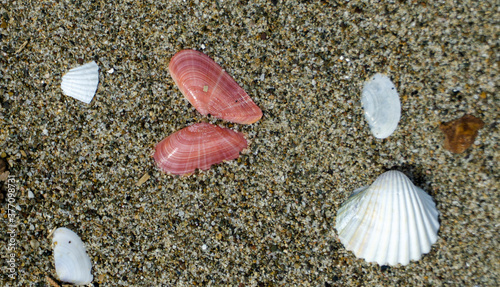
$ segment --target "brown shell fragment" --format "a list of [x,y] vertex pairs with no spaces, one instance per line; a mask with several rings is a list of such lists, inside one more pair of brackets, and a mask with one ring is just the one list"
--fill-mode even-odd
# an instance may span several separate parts
[[478,130],[482,128],[485,123],[480,119],[474,116],[470,115],[466,115],[461,118],[445,123],[441,123],[439,127],[443,132],[445,136],[444,144],[444,148],[454,153],[461,153],[471,146],[478,134]]

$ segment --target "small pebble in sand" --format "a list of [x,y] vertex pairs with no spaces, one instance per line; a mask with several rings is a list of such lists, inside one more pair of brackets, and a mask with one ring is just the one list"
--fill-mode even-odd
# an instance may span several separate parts
[[0,173],[2,173],[8,170],[8,165],[7,160],[3,159],[5,158],[0,158]]

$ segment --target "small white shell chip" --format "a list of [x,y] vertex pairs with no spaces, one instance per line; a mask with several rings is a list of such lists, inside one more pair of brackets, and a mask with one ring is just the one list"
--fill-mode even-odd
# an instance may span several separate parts
[[54,251],[53,253],[54,257],[56,272],[60,280],[77,285],[85,285],[91,283],[93,279],[91,272],[92,265],[89,257],[86,252],[83,242],[77,234],[69,229],[62,227],[59,228],[53,233],[52,244]]
[[88,104],[92,101],[97,89],[99,80],[99,68],[97,64],[93,61],[79,67],[74,68],[67,72],[62,78],[61,88],[62,88],[64,94],[84,102]]
[[372,133],[376,138],[383,139],[389,137],[396,129],[401,116],[401,106],[399,96],[395,86],[387,76],[380,74],[375,74],[364,86],[361,100],[366,119],[370,127]]

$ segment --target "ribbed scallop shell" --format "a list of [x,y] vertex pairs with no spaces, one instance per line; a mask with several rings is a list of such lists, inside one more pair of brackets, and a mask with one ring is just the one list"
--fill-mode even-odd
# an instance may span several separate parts
[[380,74],[375,74],[365,85],[362,92],[362,97],[361,101],[365,112],[366,119],[374,136],[381,139],[389,137],[396,129],[401,116],[401,106],[399,96],[395,86],[387,76]]
[[381,265],[395,265],[399,263],[405,266],[411,260],[419,260],[421,255],[429,252],[432,244],[436,242],[439,227],[438,212],[432,198],[424,191],[416,186],[402,173],[398,171],[388,171],[377,178],[371,186],[357,189],[338,211],[335,227],[341,241],[347,249],[353,251],[357,258],[363,258],[369,262],[376,262]]
[[159,168],[168,173],[179,175],[193,173],[196,169],[207,170],[214,164],[227,160],[232,160],[238,158],[241,151],[247,147],[247,142],[243,134],[221,127],[206,123],[197,123],[174,133],[169,136],[156,145],[155,149],[154,158]]
[[93,279],[91,272],[92,265],[89,257],[86,252],[83,242],[77,234],[69,229],[63,227],[57,229],[53,234],[52,243],[54,251],[54,256],[56,272],[60,280],[66,282],[78,285],[83,285],[91,283]]
[[183,50],[174,55],[169,64],[169,70],[172,77],[182,93],[199,112],[204,115],[210,114],[218,118],[228,121],[243,124],[250,124],[259,120],[262,116],[262,111],[252,100],[246,92],[235,82],[233,78],[211,59],[203,53],[193,50]]
[[64,94],[84,102],[88,104],[92,101],[97,89],[99,80],[99,68],[97,64],[93,61],[79,67],[74,68],[67,72],[62,78],[61,88],[62,88]]

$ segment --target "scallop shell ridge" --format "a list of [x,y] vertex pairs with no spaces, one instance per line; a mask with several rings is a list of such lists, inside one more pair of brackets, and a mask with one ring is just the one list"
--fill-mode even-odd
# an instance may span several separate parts
[[208,56],[198,51],[192,50],[183,50],[174,55],[169,64],[169,71],[174,81],[182,93],[199,112],[204,115],[209,115],[228,121],[243,124],[250,124],[259,120],[262,116],[262,111],[253,101],[247,93],[237,84],[233,78]]
[[437,209],[431,197],[421,189],[417,187],[402,173],[398,171],[389,171],[379,176],[371,186],[357,189],[338,211],[335,227],[341,241],[347,249],[353,251],[356,257],[363,258],[369,262],[376,262],[380,265],[394,265],[399,264],[406,265],[412,260],[419,260],[421,255],[429,252],[432,244],[436,243],[439,226]]
[[97,64],[93,61],[79,67],[74,68],[67,72],[62,78],[61,87],[65,95],[69,96],[84,102],[88,104],[92,101],[97,89],[99,80],[99,68]]
[[375,74],[369,81],[365,83],[362,93],[362,98],[361,100],[364,111],[365,117],[370,127],[372,134],[377,138],[383,139],[389,137],[396,129],[401,116],[401,106],[399,97],[396,88],[392,82],[387,76],[380,74]]
[[207,123],[197,123],[174,133],[167,137],[155,146],[155,152],[153,156],[158,167],[164,172],[179,175],[189,174],[194,172],[196,169],[207,170],[213,165],[228,160],[232,160],[238,158],[241,151],[247,147],[247,142],[245,138],[241,133]]
[[56,230],[53,235],[52,241],[54,252],[53,251],[54,257],[56,272],[61,281],[79,285],[85,285],[91,283],[93,279],[91,272],[92,265],[89,257],[86,252],[83,242],[77,234],[69,229],[63,227]]

